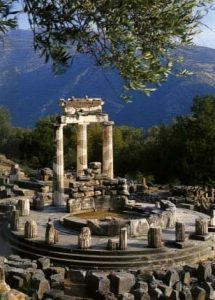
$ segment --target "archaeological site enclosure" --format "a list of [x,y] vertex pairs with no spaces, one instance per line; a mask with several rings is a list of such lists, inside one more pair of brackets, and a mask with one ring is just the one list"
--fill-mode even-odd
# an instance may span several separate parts
[[[154,186],[148,187],[145,178],[140,182],[136,182],[114,176],[113,148],[113,124],[108,115],[102,111],[103,101],[97,98],[88,98],[80,99],[73,98],[59,101],[63,112],[56,120],[55,129],[55,140],[53,144],[56,153],[52,169],[41,169],[36,178],[27,178],[17,165],[12,165],[9,171],[1,174],[1,202],[0,207],[9,221],[5,223],[4,234],[13,252],[25,257],[37,258],[46,256],[59,265],[67,265],[76,269],[93,270],[130,270],[140,268],[148,270],[173,266],[181,266],[214,257],[215,208],[214,204],[215,190],[210,188],[174,186],[170,188]],[[77,167],[75,172],[69,173],[64,170],[64,149],[63,132],[65,126],[75,126],[77,134]],[[103,130],[102,162],[88,162],[87,128],[93,123],[99,123]]]

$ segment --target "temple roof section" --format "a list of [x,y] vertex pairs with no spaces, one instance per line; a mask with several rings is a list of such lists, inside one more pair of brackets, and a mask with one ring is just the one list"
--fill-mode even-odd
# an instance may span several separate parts
[[68,98],[67,100],[63,99],[60,100],[60,105],[63,109],[64,114],[67,115],[84,114],[82,115],[91,114],[97,114],[102,113],[102,106],[104,103],[101,98],[77,98],[71,97],[73,98]]
[[92,123],[103,123],[109,121],[108,114],[102,112],[102,106],[104,103],[101,98],[76,98],[72,97],[67,99],[68,100],[62,99],[61,98],[60,103],[59,103],[63,110],[63,115],[59,118],[58,122],[62,123],[63,124],[72,124],[78,123],[82,124],[87,123],[87,124]]

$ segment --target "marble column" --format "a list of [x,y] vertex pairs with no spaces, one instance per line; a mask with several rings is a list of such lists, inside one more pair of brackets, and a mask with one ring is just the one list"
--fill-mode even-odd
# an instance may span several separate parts
[[148,246],[151,248],[161,248],[162,246],[162,232],[160,227],[157,227],[153,226],[155,227],[150,227],[148,233]]
[[195,234],[198,235],[207,235],[208,233],[208,220],[204,218],[198,218],[200,219],[196,219],[195,222]]
[[84,170],[87,169],[88,165],[87,145],[87,126],[88,124],[84,123],[86,124],[77,124],[77,176],[81,176],[84,175]]
[[127,248],[127,229],[128,228],[124,227],[120,229],[119,242],[119,250],[126,250]]
[[213,208],[210,213],[210,217],[209,226],[215,226],[215,211]]
[[112,179],[113,177],[113,126],[114,122],[109,121],[102,124],[104,125],[103,130],[103,158],[102,173],[106,175]]
[[53,198],[53,205],[56,206],[61,206],[65,205],[64,196],[64,153],[63,134],[63,128],[65,124],[60,124],[55,127],[56,140],[55,138],[56,148],[56,156],[55,161],[53,166],[55,178],[55,188]]
[[181,222],[176,222],[175,225],[175,234],[176,242],[184,242],[185,240],[185,224]]

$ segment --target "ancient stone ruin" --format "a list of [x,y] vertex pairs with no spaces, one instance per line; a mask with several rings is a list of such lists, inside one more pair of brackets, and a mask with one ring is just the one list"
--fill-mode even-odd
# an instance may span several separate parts
[[[13,254],[5,263],[6,269],[0,268],[0,292],[2,287],[11,292],[11,287],[25,289],[30,286],[35,299],[66,299],[68,290],[65,285],[71,280],[71,290],[78,281],[81,298],[90,296],[96,299],[202,299],[214,299],[214,277],[215,273],[214,263],[207,264],[207,259],[214,258],[215,206],[215,194],[213,188],[175,186],[170,188],[150,186],[145,178],[137,182],[114,176],[112,129],[113,124],[102,110],[103,101],[97,98],[81,99],[72,98],[67,100],[61,100],[60,104],[64,114],[58,117],[55,126],[56,140],[55,138],[56,154],[53,170],[46,168],[39,171],[35,178],[26,178],[18,166],[13,164],[9,175],[0,176],[0,194],[2,199],[0,209],[10,224],[4,227],[4,234],[7,238],[13,251],[20,253],[23,257],[29,255],[36,260],[23,259]],[[64,169],[63,136],[63,127],[73,125],[77,127],[77,171],[68,175]],[[103,128],[102,162],[88,162],[87,153],[87,126],[93,123],[99,123]],[[57,263],[59,267],[54,267],[50,263]],[[201,260],[205,262],[195,265]]]
[[88,170],[87,141],[87,125],[94,123],[101,123],[103,126],[103,154],[102,173],[112,180],[113,176],[113,151],[112,130],[113,122],[109,121],[108,115],[102,112],[102,106],[104,103],[100,98],[96,98],[77,99],[74,98],[66,100],[61,99],[60,104],[63,109],[63,115],[58,118],[58,121],[55,127],[56,137],[56,159],[54,165],[54,173],[56,180],[56,188],[53,199],[53,206],[60,206],[65,205],[64,184],[64,162],[63,139],[63,127],[69,124],[74,124],[77,128],[77,178],[80,178],[85,175],[85,170]]

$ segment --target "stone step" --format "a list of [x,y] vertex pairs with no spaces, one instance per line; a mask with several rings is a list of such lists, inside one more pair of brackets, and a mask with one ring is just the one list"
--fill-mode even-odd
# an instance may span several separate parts
[[[22,249],[26,248],[31,252],[39,253],[41,255],[45,255],[49,252],[57,258],[64,257],[67,259],[79,259],[83,260],[102,261],[102,262],[107,261],[111,261],[115,260],[120,261],[128,261],[132,260],[141,261],[148,261],[154,259],[163,259],[164,256],[173,256],[175,261],[179,257],[188,255],[193,252],[194,247],[196,253],[206,248],[207,244],[203,243],[189,248],[179,250],[176,252],[172,250],[154,254],[154,253],[148,255],[143,251],[137,251],[131,255],[129,251],[125,251],[127,255],[121,256],[119,252],[125,252],[119,250],[118,253],[115,250],[112,254],[112,251],[96,251],[95,250],[91,252],[90,250],[81,252],[81,251],[73,253],[73,251],[69,253],[60,251],[56,251],[55,247],[52,247],[46,250],[46,244],[44,248],[36,243],[25,243],[29,240],[21,239],[17,239],[12,236],[11,241],[12,248],[14,244],[19,248]],[[109,252],[113,255],[105,255]],[[59,246],[57,249],[60,250]],[[38,247],[39,246],[39,250]]]
[[[83,260],[82,257],[76,257],[76,259],[72,258],[66,258],[63,252],[61,257],[56,257],[55,253],[50,252],[48,256],[54,261],[59,263],[69,265],[73,267],[76,267],[88,269],[115,269],[119,268],[120,269],[135,268],[139,267],[144,268],[151,268],[152,266],[157,267],[163,267],[163,265],[168,266],[174,265],[178,263],[183,264],[194,262],[203,258],[211,257],[212,254],[211,247],[200,247],[204,249],[202,249],[185,256],[183,254],[176,259],[171,256],[169,257],[165,257],[158,259],[154,259],[150,255],[147,260],[141,259],[143,260],[137,260],[134,256],[132,260],[120,261],[114,259],[111,261],[104,261],[93,260],[91,256],[91,260]],[[39,249],[36,249],[32,251],[28,249],[24,249],[22,246],[20,249],[18,245],[13,244],[13,249],[18,252],[30,256],[44,256],[35,251]]]

